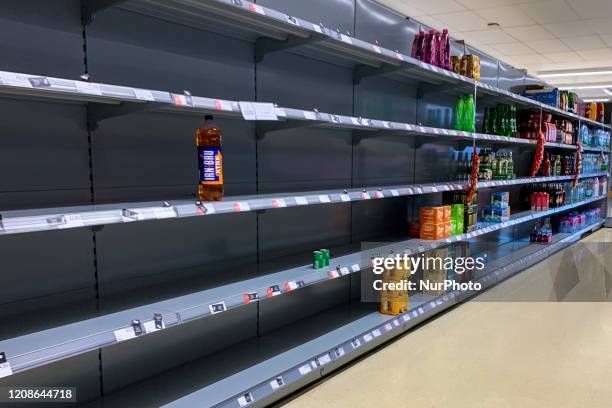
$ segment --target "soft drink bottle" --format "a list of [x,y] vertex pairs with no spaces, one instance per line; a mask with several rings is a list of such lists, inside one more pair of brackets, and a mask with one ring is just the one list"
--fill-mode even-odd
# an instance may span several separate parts
[[421,52],[421,44],[424,37],[424,33],[423,31],[419,31],[414,37],[411,53],[411,57],[420,60]]
[[436,66],[441,66],[441,60],[439,55],[439,51],[441,44],[441,40],[440,33],[436,31],[433,35],[430,45],[429,54],[430,59],[429,63]]
[[221,148],[222,142],[222,133],[219,127],[214,124],[212,115],[206,115],[204,127],[196,129],[196,144],[198,152],[198,161],[200,177],[198,189],[198,195],[200,200],[205,201],[220,201],[223,197],[223,179],[222,156]]
[[463,96],[459,96],[457,99],[455,111],[455,129],[460,131],[464,130],[465,124],[464,125],[465,115],[465,108],[466,110],[465,102]]
[[427,57],[428,45],[430,40],[430,36],[429,33],[425,33],[422,40],[420,50],[420,60],[425,62],[427,61]]
[[443,49],[441,61],[442,67],[447,70],[451,70],[452,66],[451,61],[451,51],[450,38],[448,34],[448,29],[443,29],[441,40]]
[[475,114],[474,95],[470,94],[465,97],[466,98],[465,107],[465,119],[464,126],[466,131],[471,132],[475,132]]

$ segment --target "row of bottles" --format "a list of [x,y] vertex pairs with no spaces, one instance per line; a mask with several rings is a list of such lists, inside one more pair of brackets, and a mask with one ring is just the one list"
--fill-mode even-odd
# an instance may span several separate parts
[[573,175],[575,171],[575,158],[574,154],[569,153],[561,154],[555,154],[545,153],[544,163],[540,169],[540,175],[544,175],[544,170],[548,163],[550,163],[550,176],[562,176]]
[[460,131],[475,132],[475,113],[474,94],[468,94],[466,95],[462,95],[457,98],[456,106],[455,111],[455,129]]
[[602,129],[592,129],[583,123],[580,128],[580,140],[583,145],[594,147],[598,147],[609,148],[610,144],[610,132]]
[[593,153],[582,153],[582,161],[581,174],[589,174],[598,172],[603,171],[607,171],[609,167],[608,164],[608,157],[602,153],[595,154]]
[[[514,169],[514,164],[512,152],[508,152],[502,151],[492,152],[490,148],[482,148],[479,153],[480,159],[479,173],[478,176],[479,180],[506,180],[515,178]],[[472,155],[468,152],[458,152],[452,157],[453,161],[452,165],[455,175],[455,180],[460,181],[469,181],[472,170]]]
[[430,30],[426,33],[422,30],[414,37],[411,54],[412,58],[434,65],[447,70],[451,70],[451,51],[450,38],[447,29],[443,29],[442,33],[434,30]]
[[482,129],[482,133],[504,136],[515,137],[517,132],[516,111],[516,106],[501,104],[496,105],[498,106],[485,108],[484,113]]

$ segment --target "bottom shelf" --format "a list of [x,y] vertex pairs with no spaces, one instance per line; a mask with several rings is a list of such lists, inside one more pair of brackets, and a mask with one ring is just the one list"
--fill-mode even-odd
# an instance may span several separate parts
[[[141,407],[160,406],[175,408],[200,406],[241,407],[263,406],[279,399],[314,381],[381,344],[448,308],[477,294],[473,292],[452,292],[437,297],[418,294],[410,297],[410,311],[398,316],[383,315],[377,312],[378,304],[353,303],[337,307],[218,352],[111,394],[89,405],[91,407],[137,406]],[[484,289],[496,284],[578,240],[584,234],[598,229],[603,221],[571,234],[556,234],[553,243],[546,245],[529,243],[524,240],[511,242],[500,246],[498,258],[491,262],[474,279],[482,284]]]

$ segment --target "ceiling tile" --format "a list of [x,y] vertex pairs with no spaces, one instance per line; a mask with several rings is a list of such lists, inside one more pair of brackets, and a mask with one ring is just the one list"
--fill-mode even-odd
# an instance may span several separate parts
[[469,9],[477,9],[495,7],[499,7],[503,6],[512,5],[512,0],[455,0],[463,6]]
[[603,35],[599,37],[604,41],[604,42],[607,46],[612,47],[612,34],[608,35]]
[[455,28],[460,31],[467,31],[485,29],[487,28],[486,21],[471,11],[466,11],[462,12],[450,13],[445,14],[441,14],[435,15],[439,20],[448,25]]
[[453,32],[461,31],[454,27],[442,22],[436,18],[429,16],[419,16],[416,20],[422,24],[433,28],[439,30],[446,28],[449,30],[450,34],[454,36]]
[[584,19],[595,18],[612,17],[612,1],[608,0],[567,0],[568,4],[573,8],[580,17]]
[[594,33],[601,34],[612,34],[612,18],[599,18],[593,19],[583,20],[583,24],[591,29]]
[[509,28],[505,28],[504,31],[509,34],[513,37],[517,39],[525,42],[530,41],[553,39],[554,37],[552,34],[540,26],[538,25],[534,25],[530,26]]
[[595,35],[586,36],[563,38],[562,40],[567,46],[576,51],[603,48],[606,46],[599,36]]
[[555,53],[559,52],[570,51],[570,49],[561,41],[557,39],[547,39],[549,40],[529,41],[525,42],[528,46],[536,50],[540,53]]
[[595,34],[595,33],[591,27],[587,26],[581,21],[568,22],[558,23],[544,24],[543,27],[548,31],[557,37],[562,38],[567,38],[577,36],[582,36],[586,35]]
[[492,46],[492,47],[500,52],[505,55],[511,56],[524,55],[529,55],[534,53],[535,51],[527,46],[523,43],[519,42],[514,42],[512,43],[503,44],[499,44]]
[[541,24],[546,23],[555,23],[569,21],[575,21],[579,19],[579,17],[573,9],[563,0],[547,0],[549,1],[527,3],[518,5],[520,8],[535,21]]
[[407,5],[423,11],[430,15],[434,15],[440,13],[446,13],[460,11],[467,9],[454,0],[431,0],[427,1],[419,0],[403,0],[402,2],[407,4]]
[[599,48],[601,49],[596,49],[580,51],[577,51],[578,54],[587,61],[612,60],[612,51],[608,48]]
[[561,63],[561,62],[584,61],[576,52],[570,51],[565,52],[543,53],[544,56],[553,62],[557,62]]
[[525,55],[515,56],[514,59],[521,63],[526,64],[531,66],[546,63],[550,63],[551,61],[547,58],[542,55],[538,54],[532,54],[530,55]]
[[481,9],[474,11],[479,15],[485,19],[487,23],[496,22],[500,24],[502,28],[514,27],[519,26],[524,26],[534,24],[534,21],[517,6],[508,6],[505,7]]
[[488,30],[470,31],[463,34],[467,41],[473,44],[478,44],[489,45],[507,43],[514,42],[515,39],[499,29],[490,29]]

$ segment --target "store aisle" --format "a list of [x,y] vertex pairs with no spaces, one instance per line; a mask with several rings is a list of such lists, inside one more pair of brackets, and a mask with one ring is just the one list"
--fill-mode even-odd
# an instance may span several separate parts
[[[604,229],[498,286],[492,290],[430,322],[286,403],[285,408],[328,407],[470,407],[539,407],[610,407],[612,399],[612,352],[612,303],[606,302],[605,285],[612,281],[604,272],[605,263],[612,270],[611,246],[612,229]],[[565,302],[546,301],[562,294]],[[499,302],[501,298],[530,300]],[[575,282],[571,288],[566,287],[569,281]]]

